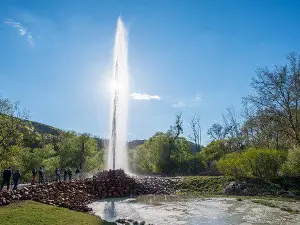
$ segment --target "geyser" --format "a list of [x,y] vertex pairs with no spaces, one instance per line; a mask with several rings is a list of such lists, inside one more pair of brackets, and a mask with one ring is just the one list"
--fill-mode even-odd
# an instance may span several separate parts
[[119,16],[117,23],[117,28],[115,37],[114,50],[113,70],[112,79],[112,89],[111,109],[110,132],[111,135],[108,153],[107,169],[122,169],[126,171],[128,170],[127,149],[127,125],[128,103],[128,98],[129,94],[128,89],[128,67],[127,54],[128,50],[127,41],[127,32],[122,20]]

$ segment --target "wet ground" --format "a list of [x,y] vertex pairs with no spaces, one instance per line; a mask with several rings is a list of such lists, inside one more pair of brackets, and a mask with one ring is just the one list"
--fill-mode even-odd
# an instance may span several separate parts
[[[123,219],[132,219],[140,222],[144,221],[148,224],[166,225],[167,224],[186,224],[190,225],[211,224],[219,225],[226,224],[237,225],[264,224],[285,225],[300,224],[300,214],[293,214],[289,212],[283,211],[279,208],[271,207],[252,202],[252,199],[246,199],[238,202],[236,198],[184,198],[176,196],[142,196],[135,199],[131,198],[127,199],[112,199],[103,201],[95,202],[89,205],[95,214],[108,221],[115,221],[120,218]],[[275,200],[275,204],[299,210],[299,202],[286,202]]]

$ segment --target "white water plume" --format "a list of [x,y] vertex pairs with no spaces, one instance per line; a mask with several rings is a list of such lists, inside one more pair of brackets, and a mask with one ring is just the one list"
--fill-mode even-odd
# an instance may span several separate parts
[[123,169],[127,172],[128,168],[127,141],[127,133],[128,99],[129,94],[128,89],[128,63],[127,54],[128,50],[127,37],[127,32],[121,17],[119,17],[117,23],[117,28],[115,37],[114,52],[113,70],[112,79],[113,79],[112,86],[112,94],[111,109],[110,132],[111,135],[108,153],[107,169]]

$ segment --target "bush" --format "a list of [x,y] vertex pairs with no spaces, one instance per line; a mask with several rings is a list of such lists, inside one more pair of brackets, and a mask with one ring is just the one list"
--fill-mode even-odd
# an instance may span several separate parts
[[281,171],[283,175],[290,176],[300,176],[300,147],[290,149],[288,153],[286,162],[282,165]]
[[225,157],[218,161],[216,165],[218,170],[224,174],[227,175],[232,176],[236,178],[240,178],[245,176],[246,174],[246,173],[243,162],[244,160],[241,153],[230,153],[225,156]]
[[270,149],[249,149],[244,152],[240,153],[229,153],[223,158],[217,162],[217,167],[223,174],[232,176],[236,178],[247,177],[255,177],[266,180],[276,178],[281,167],[286,159],[286,153],[282,151],[278,150]]
[[245,161],[245,166],[248,166],[247,171],[249,171],[249,175],[252,176],[257,177],[261,179],[271,179],[276,178],[281,167],[285,161],[286,159],[286,152],[280,151],[281,150],[269,149],[249,149],[243,153]]

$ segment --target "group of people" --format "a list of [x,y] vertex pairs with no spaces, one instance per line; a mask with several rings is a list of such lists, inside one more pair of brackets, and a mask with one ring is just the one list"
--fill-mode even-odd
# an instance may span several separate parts
[[3,177],[1,185],[1,192],[5,184],[7,185],[7,190],[9,190],[11,181],[11,176],[13,179],[13,190],[16,190],[20,180],[21,176],[19,169],[17,169],[13,174],[11,166],[10,168],[9,166],[8,168],[4,170],[3,175]]
[[[18,169],[14,172],[13,172],[11,167],[9,167],[3,171],[1,187],[1,192],[5,184],[6,186],[7,184],[7,190],[10,190],[11,179],[12,177],[13,185],[13,190],[16,190],[20,181],[21,177],[21,174],[19,169]],[[34,185],[36,182],[36,178],[38,174],[38,183],[41,184],[45,183],[45,175],[43,167],[40,167],[38,171],[34,168],[33,167],[32,174],[31,185]],[[68,180],[72,180],[72,173],[73,173],[71,168],[65,168],[63,174],[64,181]],[[59,168],[56,168],[55,172],[56,178],[56,182],[61,182],[61,172]],[[75,179],[80,179],[80,175],[81,171],[78,167],[75,171]]]
[[[68,180],[72,180],[72,176],[73,172],[71,169],[72,168],[65,168],[63,173],[64,181],[66,181],[68,177]],[[61,172],[59,168],[56,168],[55,172],[56,176],[56,181],[59,182],[61,181]],[[79,179],[80,177],[80,172],[81,172],[79,168],[77,168],[75,172],[75,179]]]
[[37,168],[33,168],[32,173],[32,178],[31,183],[33,186],[36,182],[36,176],[37,174],[38,173],[39,177],[39,184],[45,183],[45,181],[44,170],[41,166],[38,171],[37,173],[37,170],[35,169]]

